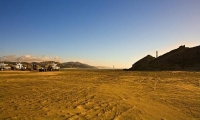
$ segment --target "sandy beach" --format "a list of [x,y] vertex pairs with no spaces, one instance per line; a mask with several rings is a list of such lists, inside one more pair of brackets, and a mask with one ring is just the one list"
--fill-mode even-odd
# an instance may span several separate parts
[[118,70],[62,70],[64,71],[48,72],[26,71],[0,71],[0,119],[5,120],[17,119],[24,120],[34,119],[41,120],[95,120],[141,120],[139,119],[148,120],[176,120],[180,119],[184,120],[193,119],[200,119],[200,72],[174,72],[170,71],[162,72],[133,72]]

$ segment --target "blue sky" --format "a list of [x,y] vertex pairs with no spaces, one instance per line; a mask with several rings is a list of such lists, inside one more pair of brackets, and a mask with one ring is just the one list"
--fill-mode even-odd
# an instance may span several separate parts
[[118,68],[129,68],[136,61],[149,54],[155,56],[156,51],[158,51],[160,55],[178,47],[181,45],[185,45],[189,47],[200,45],[200,0],[0,0],[0,56],[14,55],[19,56],[27,55],[30,56],[45,56],[51,58],[59,57],[62,62],[73,61],[79,61],[92,65],[107,66],[112,67],[113,65]]

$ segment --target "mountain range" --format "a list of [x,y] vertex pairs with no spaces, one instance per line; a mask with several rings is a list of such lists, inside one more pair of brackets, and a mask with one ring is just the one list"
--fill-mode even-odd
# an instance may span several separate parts
[[57,64],[62,68],[91,68],[89,69],[93,68],[91,69],[97,69],[97,67],[88,65],[89,64],[86,64],[78,62],[66,62],[62,63]]

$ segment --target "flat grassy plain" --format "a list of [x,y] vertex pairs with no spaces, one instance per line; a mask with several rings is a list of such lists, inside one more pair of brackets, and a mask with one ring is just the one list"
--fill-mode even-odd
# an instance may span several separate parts
[[64,70],[62,71],[51,72],[17,71],[0,71],[0,120],[9,119],[20,119],[55,120],[81,119],[85,120],[89,119],[96,120],[113,120],[111,119],[120,120],[137,120],[141,119],[148,120],[200,120],[200,72],[175,72],[171,71],[161,72],[145,72],[114,70]]

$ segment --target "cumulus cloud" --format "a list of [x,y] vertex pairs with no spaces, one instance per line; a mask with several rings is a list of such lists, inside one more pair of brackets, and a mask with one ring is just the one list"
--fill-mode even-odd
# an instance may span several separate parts
[[23,56],[26,58],[30,58],[32,56],[28,55]]
[[82,63],[86,63],[85,62],[84,60],[78,60],[78,62]]
[[2,57],[1,56],[1,60],[5,61],[16,62],[35,62],[50,61],[54,61],[59,62],[60,61],[59,57],[50,58],[46,56],[35,56],[27,55],[21,56],[11,55],[7,55]]

